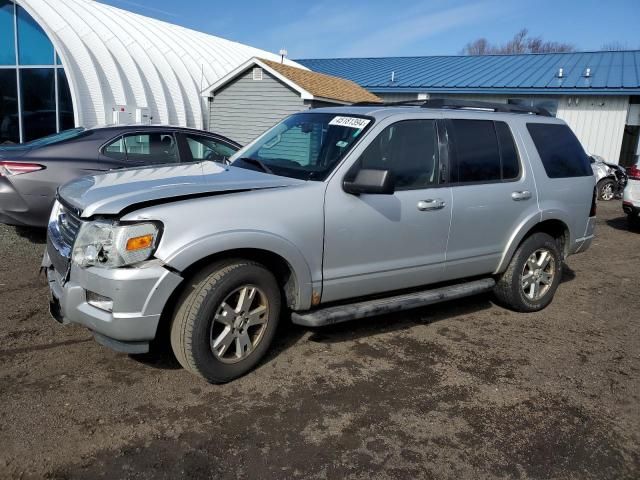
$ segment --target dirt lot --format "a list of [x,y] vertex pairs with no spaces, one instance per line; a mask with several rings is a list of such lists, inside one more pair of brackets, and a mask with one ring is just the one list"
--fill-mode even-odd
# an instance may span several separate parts
[[481,296],[405,314],[383,317],[312,331],[290,326],[282,330],[273,353],[254,373],[224,386],[212,386],[179,369],[171,358],[117,354],[99,346],[85,329],[60,326],[48,317],[46,287],[37,274],[44,243],[40,235],[0,226],[0,478],[368,478],[640,478],[640,232],[629,232],[618,202],[600,207],[598,238],[589,253],[572,257],[553,305],[538,314],[515,314],[493,304],[490,296]]

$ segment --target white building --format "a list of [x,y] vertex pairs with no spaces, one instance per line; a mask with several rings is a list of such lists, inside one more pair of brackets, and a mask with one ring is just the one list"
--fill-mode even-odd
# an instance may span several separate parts
[[150,122],[205,128],[206,99],[199,95],[201,91],[252,57],[280,60],[279,56],[259,49],[143,16],[90,0],[0,0],[0,143],[24,141],[75,126],[90,126],[118,122]]

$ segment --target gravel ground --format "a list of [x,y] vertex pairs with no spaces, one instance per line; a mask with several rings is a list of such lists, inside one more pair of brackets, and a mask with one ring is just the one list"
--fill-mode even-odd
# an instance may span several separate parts
[[629,232],[618,201],[600,206],[597,239],[589,252],[571,257],[555,301],[546,310],[533,314],[517,314],[496,306],[488,294],[420,310],[311,331],[293,326],[283,328],[270,355],[255,372],[224,386],[212,386],[180,369],[172,358],[154,356],[130,357],[99,346],[84,328],[57,325],[47,314],[47,290],[37,271],[44,246],[41,234],[0,226],[0,478],[342,478],[640,478],[640,232]]

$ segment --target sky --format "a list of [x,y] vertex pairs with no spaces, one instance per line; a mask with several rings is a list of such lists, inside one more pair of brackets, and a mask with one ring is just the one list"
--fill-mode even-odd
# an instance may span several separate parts
[[421,1],[417,0],[318,0],[313,2],[289,0],[223,0],[100,0],[107,4],[277,53],[284,47],[290,58],[374,57],[381,56],[458,55],[466,43],[485,36],[491,43],[504,43],[522,28],[527,28],[532,36],[540,36],[545,40],[571,43],[580,51],[599,50],[604,44],[616,42],[630,49],[640,49],[640,0],[584,0],[580,1],[538,0]]

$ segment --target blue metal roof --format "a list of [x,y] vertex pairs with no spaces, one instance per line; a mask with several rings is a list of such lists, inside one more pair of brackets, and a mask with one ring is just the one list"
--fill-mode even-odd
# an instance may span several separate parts
[[[304,59],[295,61],[315,71],[351,80],[375,93],[396,92],[523,94],[640,94],[640,50],[613,52],[586,52],[512,55],[396,57],[362,58]],[[560,67],[563,71],[562,78],[558,75]],[[586,70],[590,68],[590,75],[586,76]]]

